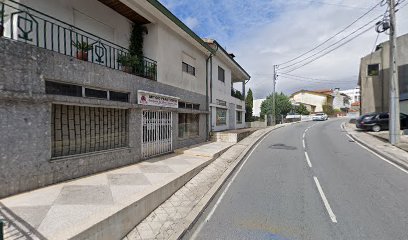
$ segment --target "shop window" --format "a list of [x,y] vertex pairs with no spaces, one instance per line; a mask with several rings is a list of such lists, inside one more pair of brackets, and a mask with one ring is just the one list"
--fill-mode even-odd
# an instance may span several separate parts
[[178,137],[181,138],[190,138],[199,136],[199,114],[179,113],[178,116],[179,116],[178,121]]
[[220,108],[216,108],[216,124],[217,126],[226,125],[227,121],[226,123],[227,117],[227,110],[225,109]]

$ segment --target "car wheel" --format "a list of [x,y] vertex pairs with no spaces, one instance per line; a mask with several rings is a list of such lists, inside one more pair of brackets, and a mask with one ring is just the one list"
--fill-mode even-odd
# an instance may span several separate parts
[[374,125],[372,128],[372,129],[374,132],[378,132],[381,131],[381,127],[378,125]]

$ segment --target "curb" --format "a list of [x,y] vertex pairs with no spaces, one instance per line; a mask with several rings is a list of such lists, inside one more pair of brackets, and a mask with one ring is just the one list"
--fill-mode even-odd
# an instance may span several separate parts
[[[408,164],[403,162],[402,162],[394,157],[379,150],[375,148],[369,144],[362,140],[358,137],[353,134],[351,134],[347,127],[344,127],[344,128],[349,136],[354,140],[370,150],[382,157],[393,163],[406,170],[408,170]],[[375,136],[371,136],[374,137],[375,139]]]
[[261,141],[266,138],[266,136],[275,130],[281,128],[295,124],[300,122],[295,122],[278,125],[273,127],[260,136],[249,146],[236,158],[234,162],[221,176],[204,196],[199,202],[186,217],[184,221],[178,225],[174,232],[169,239],[172,240],[178,240],[182,238],[185,234],[197,221],[201,216],[208,206],[212,201],[218,192],[223,186],[226,181],[227,181],[237,168],[248,155],[249,152]]

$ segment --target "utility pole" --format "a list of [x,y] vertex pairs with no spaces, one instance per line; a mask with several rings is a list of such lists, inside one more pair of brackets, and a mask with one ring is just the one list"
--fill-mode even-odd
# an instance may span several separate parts
[[272,100],[273,104],[272,113],[272,126],[276,125],[276,93],[276,89],[277,73],[277,65],[274,65],[273,67],[274,71],[273,78],[273,96]]
[[389,5],[390,13],[390,82],[389,86],[390,96],[389,110],[390,114],[389,123],[390,127],[389,128],[389,140],[392,145],[397,145],[400,141],[400,120],[399,97],[399,87],[397,71],[396,56],[396,46],[397,48],[396,39],[396,30],[395,7],[395,0],[387,0]]

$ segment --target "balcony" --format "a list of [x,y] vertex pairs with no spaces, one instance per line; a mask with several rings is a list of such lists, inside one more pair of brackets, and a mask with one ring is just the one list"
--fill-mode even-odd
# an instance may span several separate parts
[[0,36],[29,44],[56,52],[85,61],[122,71],[153,80],[157,80],[157,62],[146,57],[139,59],[134,57],[130,58],[128,49],[111,42],[60,20],[24,5],[11,0],[0,2]]
[[244,101],[244,97],[242,93],[240,93],[242,92],[233,88],[231,88],[231,96],[241,100]]

